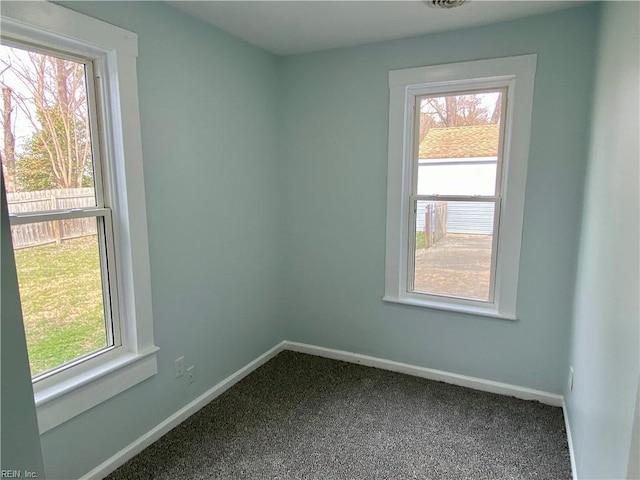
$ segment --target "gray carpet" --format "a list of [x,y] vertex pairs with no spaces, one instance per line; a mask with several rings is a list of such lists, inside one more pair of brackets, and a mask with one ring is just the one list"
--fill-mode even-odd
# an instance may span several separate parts
[[562,409],[367,367],[287,351],[278,355],[110,475],[109,479],[465,479],[555,479],[572,478]]

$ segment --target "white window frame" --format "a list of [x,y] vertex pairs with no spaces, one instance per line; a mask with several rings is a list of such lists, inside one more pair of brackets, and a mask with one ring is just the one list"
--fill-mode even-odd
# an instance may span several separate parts
[[[387,194],[387,216],[385,284],[383,301],[512,320],[517,320],[516,302],[524,208],[527,165],[529,150],[534,84],[537,55],[527,55],[389,71],[389,86],[390,90]],[[488,302],[410,292],[409,268],[412,242],[409,234],[413,229],[410,223],[413,211],[410,200],[413,178],[415,113],[416,96],[433,95],[469,90],[501,88],[507,87],[503,147],[499,221],[496,256],[493,300]]]
[[98,353],[33,383],[40,434],[47,431],[156,374],[158,348],[154,344],[147,226],[136,68],[137,48],[137,34],[48,2],[5,2],[0,13],[0,31],[7,39],[55,50],[90,59],[95,70],[97,100],[99,105],[102,172],[109,209],[101,209],[100,215],[111,215],[113,224],[113,249],[115,253],[115,289],[118,293],[116,303],[120,342],[113,347]]

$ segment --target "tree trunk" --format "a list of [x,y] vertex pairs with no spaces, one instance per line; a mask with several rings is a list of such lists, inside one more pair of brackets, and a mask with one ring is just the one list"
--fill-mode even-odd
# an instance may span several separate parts
[[456,96],[450,95],[445,97],[446,107],[446,120],[445,122],[447,127],[453,127],[457,124],[456,120],[457,114],[457,100]]
[[4,163],[6,187],[7,192],[12,192],[16,191],[15,172],[15,138],[12,131],[11,117],[13,110],[11,97],[12,93],[11,89],[7,87],[2,87],[3,105],[3,114],[2,121],[4,133]]

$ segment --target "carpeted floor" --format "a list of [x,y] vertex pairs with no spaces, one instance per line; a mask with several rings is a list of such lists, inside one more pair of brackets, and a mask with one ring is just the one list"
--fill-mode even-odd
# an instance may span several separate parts
[[571,479],[570,461],[561,409],[534,402],[496,395],[372,368],[286,351],[271,360],[110,475],[108,479],[399,479]]

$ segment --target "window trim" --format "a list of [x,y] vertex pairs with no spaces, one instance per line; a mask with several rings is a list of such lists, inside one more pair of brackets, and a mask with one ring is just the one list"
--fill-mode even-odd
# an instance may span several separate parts
[[42,381],[33,384],[40,434],[51,429],[156,374],[158,347],[154,345],[146,208],[145,204],[136,65],[137,51],[137,34],[48,2],[7,2],[0,12],[0,27],[2,35],[20,42],[31,43],[94,59],[99,88],[95,91],[101,106],[101,143],[106,192],[113,217],[113,238],[117,263],[117,285],[122,344],[108,350]]
[[[387,196],[387,218],[385,276],[385,293],[382,301],[504,319],[517,320],[516,306],[527,168],[537,54],[517,56],[389,71],[389,87],[390,91]],[[407,292],[408,270],[410,201],[413,160],[413,107],[416,95],[437,94],[468,89],[487,89],[508,86],[503,148],[501,207],[497,252],[494,299],[492,303]]]

